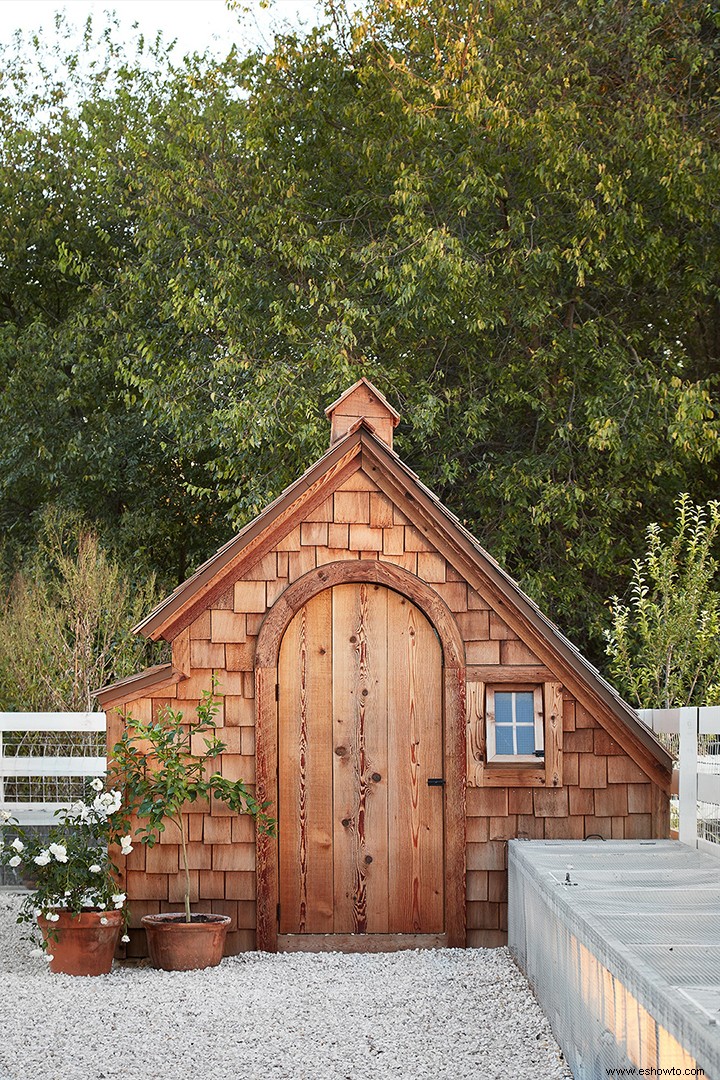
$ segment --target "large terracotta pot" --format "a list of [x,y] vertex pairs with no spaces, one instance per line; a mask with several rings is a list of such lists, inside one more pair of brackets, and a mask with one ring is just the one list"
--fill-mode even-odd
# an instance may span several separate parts
[[42,915],[37,918],[48,952],[53,957],[49,965],[52,972],[74,975],[93,976],[109,973],[123,920],[123,912],[116,910],[104,911],[84,911],[76,915],[57,908],[58,921],[50,922]]
[[144,916],[141,921],[146,931],[150,958],[154,967],[170,971],[195,970],[218,965],[222,958],[226,935],[231,923],[230,917],[222,915],[198,913],[191,916],[192,922],[186,922],[184,912]]

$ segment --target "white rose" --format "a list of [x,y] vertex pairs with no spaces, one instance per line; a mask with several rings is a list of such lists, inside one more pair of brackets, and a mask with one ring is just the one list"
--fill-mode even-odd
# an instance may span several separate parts
[[106,917],[102,917],[100,920],[100,924],[104,926],[109,924],[108,923],[108,919]]
[[95,863],[89,866],[89,872],[94,873],[100,873],[102,869],[100,865]]
[[128,934],[123,934],[120,940],[121,940],[122,943],[127,943],[131,940]]
[[51,856],[49,850],[43,850],[39,855],[34,858],[33,862],[39,866],[44,866],[49,864],[51,860]]
[[6,823],[11,820],[12,815],[10,811],[6,810],[0,810],[0,823]]
[[111,899],[117,909],[121,909],[126,899],[126,894],[122,893],[112,895]]
[[90,783],[91,788],[97,792],[103,791],[104,786],[104,781],[100,778],[94,778]]
[[67,849],[65,845],[53,843],[49,845],[49,851],[55,858],[58,862],[65,863],[68,861],[67,853]]
[[119,810],[122,803],[122,796],[119,791],[113,790],[97,797],[95,802],[100,804],[102,808],[102,812],[109,816]]
[[11,847],[18,853],[23,851],[25,846],[22,841],[18,838],[12,841]]
[[9,861],[8,865],[13,868],[19,866],[22,860],[18,855],[17,855],[12,857]]

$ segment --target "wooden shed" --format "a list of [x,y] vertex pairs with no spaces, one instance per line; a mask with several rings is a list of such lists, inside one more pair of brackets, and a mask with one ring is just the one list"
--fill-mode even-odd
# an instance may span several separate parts
[[[102,689],[98,698],[108,714],[108,743],[116,742],[126,713],[147,720],[169,703],[190,715],[216,675],[222,700],[220,736],[229,747],[220,764],[224,775],[254,783],[278,821],[278,839],[256,838],[252,820],[230,814],[222,803],[188,812],[194,901],[197,907],[233,916],[228,951],[312,949],[368,950],[442,946],[493,946],[507,941],[506,841],[510,838],[667,838],[671,759],[636,715],[392,450],[398,414],[373,385],[362,378],[326,410],[332,424],[330,450],[146,618],[137,631],[172,643],[172,661]],[[152,850],[138,844],[127,861],[126,886],[132,913],[130,954],[143,955],[142,914],[181,908],[182,888],[177,840],[170,829]]]

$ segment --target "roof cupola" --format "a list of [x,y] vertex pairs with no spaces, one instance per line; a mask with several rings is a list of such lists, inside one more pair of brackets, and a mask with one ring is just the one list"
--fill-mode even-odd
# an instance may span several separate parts
[[387,401],[383,395],[370,381],[363,377],[349,388],[324,411],[331,421],[331,447],[360,422],[365,422],[371,429],[379,440],[392,449],[393,443],[393,432],[400,419],[400,415]]

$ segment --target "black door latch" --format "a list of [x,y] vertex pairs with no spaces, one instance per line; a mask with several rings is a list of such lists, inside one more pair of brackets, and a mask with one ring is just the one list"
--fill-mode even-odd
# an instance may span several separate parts
[[445,786],[446,782],[444,778],[428,778],[427,782],[428,786]]

